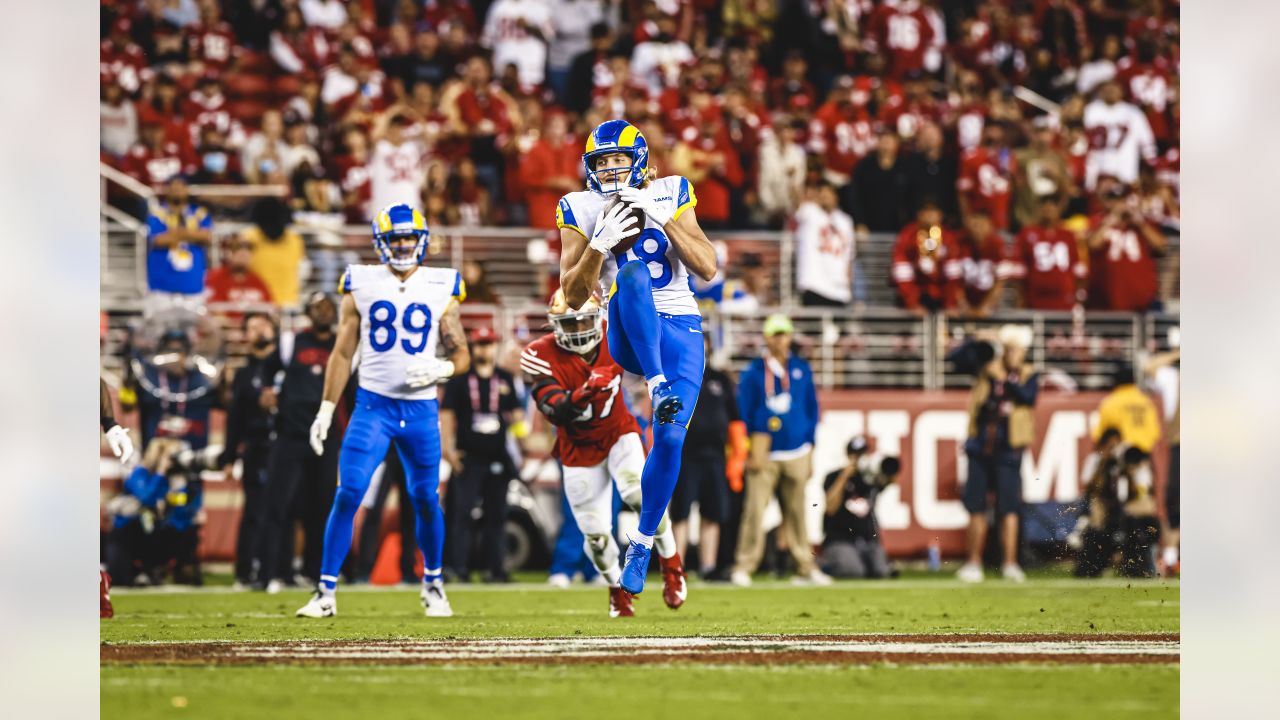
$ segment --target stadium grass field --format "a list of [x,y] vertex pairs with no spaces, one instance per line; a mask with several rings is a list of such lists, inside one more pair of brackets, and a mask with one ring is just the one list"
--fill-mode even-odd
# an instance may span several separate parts
[[[1180,592],[1178,582],[1036,578],[1021,586],[993,580],[975,587],[940,578],[910,578],[897,581],[841,583],[829,588],[799,588],[780,582],[762,582],[750,589],[692,583],[688,605],[672,613],[652,590],[637,600],[637,618],[619,621],[605,616],[605,591],[594,586],[558,591],[533,582],[502,586],[450,586],[453,619],[424,619],[414,589],[343,588],[337,618],[310,621],[291,617],[308,595],[300,590],[271,596],[212,588],[190,592],[163,590],[115,593],[116,619],[102,621],[102,717],[370,717],[474,716],[555,718],[609,715],[627,697],[626,717],[840,717],[870,713],[879,718],[960,717],[1167,717],[1178,712],[1179,668],[1176,652]],[[872,635],[898,643],[901,636],[926,640],[923,649],[991,651],[1005,636],[1090,653],[1111,638],[1159,638],[1168,654],[1147,663],[1121,655],[1094,662],[1087,657],[993,654],[919,662],[886,644],[864,661],[846,661],[837,654],[772,653],[771,642],[802,646]],[[635,666],[637,643],[654,655]]]

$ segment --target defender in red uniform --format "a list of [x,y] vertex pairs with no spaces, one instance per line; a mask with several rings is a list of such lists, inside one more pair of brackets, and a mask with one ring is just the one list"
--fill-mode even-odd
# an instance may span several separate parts
[[[604,336],[602,311],[594,298],[577,311],[568,307],[561,291],[556,292],[547,315],[554,332],[535,340],[523,351],[520,361],[539,409],[557,428],[557,439],[553,454],[562,462],[565,492],[575,518],[585,537],[584,548],[597,570],[609,582],[610,617],[633,616],[631,596],[620,588],[619,550],[613,534],[611,476],[624,503],[637,512],[641,505],[641,475],[645,458],[638,425],[622,398],[622,368],[612,359]],[[663,599],[669,608],[678,609],[687,597],[685,572],[665,513],[654,538],[664,581]]]

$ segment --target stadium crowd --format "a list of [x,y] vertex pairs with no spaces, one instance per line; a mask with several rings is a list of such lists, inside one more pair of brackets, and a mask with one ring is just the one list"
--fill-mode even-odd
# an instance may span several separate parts
[[[705,228],[793,228],[798,231],[799,289],[807,304],[846,304],[854,300],[854,240],[876,232],[896,235],[891,276],[902,307],[989,314],[1009,282],[1026,308],[1144,310],[1159,306],[1155,262],[1178,223],[1178,3],[1173,0],[1015,0],[921,1],[498,0],[494,2],[341,0],[102,0],[102,160],[158,189],[178,176],[197,184],[261,184],[285,187],[284,222],[326,231],[344,222],[364,224],[378,207],[409,198],[421,205],[431,225],[506,225],[553,229],[556,198],[582,186],[581,140],[600,120],[625,116],[646,134],[654,167],[690,178],[699,196],[698,218]],[[274,302],[296,308],[298,294],[267,280]],[[215,212],[245,212],[243,199],[218,198]],[[272,260],[296,264],[294,248]]]
[[[101,160],[156,191],[146,217],[148,311],[211,302],[304,309],[320,337],[286,347],[271,316],[228,314],[257,359],[233,377],[211,378],[191,360],[191,336],[159,337],[157,351],[169,360],[132,375],[123,398],[140,407],[144,455],[115,532],[122,558],[140,554],[138,527],[151,527],[147,507],[189,508],[164,515],[165,529],[186,544],[200,495],[157,481],[178,466],[187,478],[193,460],[152,439],[178,437],[196,451],[208,441],[208,413],[215,406],[234,412],[239,435],[210,467],[239,466],[246,511],[237,577],[248,583],[290,578],[291,545],[279,528],[299,518],[312,535],[333,493],[327,468],[319,488],[274,479],[304,455],[269,449],[258,416],[292,416],[275,405],[313,402],[308,386],[332,344],[325,300],[303,293],[302,274],[318,272],[331,288],[346,262],[338,232],[393,202],[415,201],[433,226],[511,226],[553,231],[558,196],[583,187],[582,140],[602,120],[622,116],[642,129],[659,172],[686,176],[697,190],[699,222],[708,230],[787,229],[794,231],[797,301],[812,307],[842,307],[865,300],[868,282],[892,283],[898,305],[912,311],[989,315],[1003,304],[1009,286],[1019,307],[1144,312],[1161,307],[1156,261],[1179,226],[1178,3],[1174,0],[493,0],[101,0]],[[696,564],[709,577],[747,576],[766,552],[759,515],[775,492],[794,505],[812,437],[772,437],[776,455],[731,455],[726,488],[682,487],[673,518],[686,538],[690,504],[700,507],[703,547]],[[895,474],[870,463],[864,443],[850,443],[848,466],[826,478],[828,533],[854,539],[822,554],[822,568],[840,576],[890,572],[875,538],[874,497]],[[718,279],[694,285],[697,296],[727,312],[765,308],[777,303],[776,269],[755,253],[721,254]],[[784,502],[787,521],[772,537],[769,556],[813,579],[822,575],[804,545],[803,519]],[[492,518],[505,502],[478,472],[449,538],[469,544],[468,511],[481,501]],[[856,257],[858,242],[893,240],[888,277],[865,278]],[[469,302],[487,304],[504,300],[485,280],[482,258],[465,258]],[[213,265],[219,218],[248,219],[248,229],[222,242]],[[195,196],[192,185],[243,185],[244,196]],[[286,357],[308,372],[287,378],[267,357]],[[766,409],[756,423],[739,407],[750,434],[769,434]],[[350,572],[367,576],[374,554],[363,547]],[[487,577],[502,580],[501,556],[483,558]],[[461,549],[449,560],[457,572],[478,559]],[[311,574],[316,550],[306,549],[298,570]],[[739,440],[709,429],[707,446]],[[721,392],[742,398],[727,374]],[[253,400],[236,405],[236,382]],[[179,562],[191,562],[191,547],[181,543]],[[274,526],[274,544],[254,540]]]

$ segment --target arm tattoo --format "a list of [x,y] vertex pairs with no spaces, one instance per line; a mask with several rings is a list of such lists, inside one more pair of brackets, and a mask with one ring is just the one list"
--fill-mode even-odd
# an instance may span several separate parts
[[442,319],[441,330],[441,340],[446,354],[451,355],[460,347],[465,345],[464,335],[460,320],[460,315],[456,305],[446,312]]

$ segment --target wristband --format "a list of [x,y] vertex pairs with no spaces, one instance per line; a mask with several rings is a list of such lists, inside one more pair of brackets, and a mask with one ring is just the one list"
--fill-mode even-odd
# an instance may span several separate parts
[[326,419],[331,419],[335,410],[336,404],[333,402],[325,400],[321,402],[321,403],[316,414],[317,418],[322,417]]
[[442,360],[440,366],[441,371],[440,376],[443,378],[450,378],[455,374],[456,368],[455,364],[450,360]]
[[118,424],[112,416],[100,416],[100,423],[103,433],[108,432],[113,427]]

